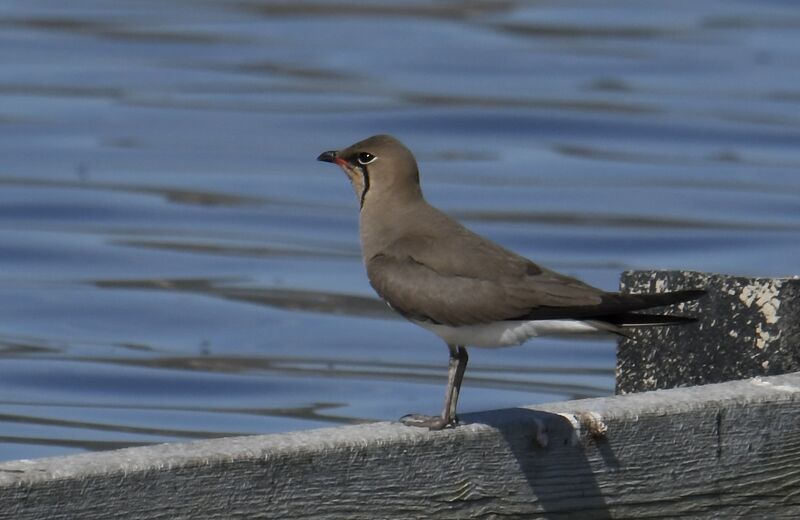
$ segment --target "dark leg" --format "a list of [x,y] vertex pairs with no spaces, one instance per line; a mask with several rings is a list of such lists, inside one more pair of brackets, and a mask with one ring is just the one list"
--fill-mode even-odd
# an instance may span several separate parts
[[[442,413],[443,418],[454,424],[458,423],[456,411],[457,404],[463,379],[468,361],[467,349],[463,346],[452,346],[448,345],[450,352],[450,357],[448,381],[448,391],[446,394],[445,407]],[[453,368],[454,362],[455,357],[455,369]]]
[[468,360],[467,350],[464,346],[448,345],[450,353],[448,376],[444,406],[441,416],[428,416],[415,414],[407,415],[399,420],[409,426],[426,427],[432,430],[439,430],[449,426],[453,426],[457,423],[456,408],[462,382]]

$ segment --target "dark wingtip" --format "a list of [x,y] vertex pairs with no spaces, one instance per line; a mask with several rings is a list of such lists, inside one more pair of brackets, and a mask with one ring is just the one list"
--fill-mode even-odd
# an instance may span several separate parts
[[702,289],[693,289],[689,290],[684,290],[667,293],[674,297],[674,303],[676,303],[694,300],[701,298],[706,295],[707,295],[707,291]]
[[318,161],[325,162],[334,163],[336,159],[337,155],[337,151],[334,150],[330,151],[326,151],[320,154],[317,158]]
[[627,294],[620,295],[624,298],[631,297],[631,302],[635,305],[627,307],[626,311],[643,310],[655,307],[660,307],[696,300],[706,295],[706,291],[701,289],[693,289],[689,290],[682,290],[658,293],[634,294],[629,295]]
[[646,327],[659,326],[682,325],[698,322],[698,318],[686,316],[666,315],[661,315],[637,313],[632,312],[622,314],[617,316],[611,317],[612,323],[620,327]]

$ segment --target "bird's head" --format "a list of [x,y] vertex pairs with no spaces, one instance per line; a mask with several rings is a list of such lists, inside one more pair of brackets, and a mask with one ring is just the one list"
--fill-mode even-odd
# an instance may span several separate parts
[[319,155],[317,160],[336,164],[342,168],[351,182],[362,209],[367,205],[388,203],[406,198],[419,199],[421,195],[417,163],[411,151],[395,138],[388,135],[375,135],[341,150],[327,151]]

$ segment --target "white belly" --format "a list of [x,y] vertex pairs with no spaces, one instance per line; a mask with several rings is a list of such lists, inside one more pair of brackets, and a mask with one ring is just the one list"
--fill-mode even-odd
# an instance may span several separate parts
[[613,332],[613,326],[600,322],[568,320],[533,320],[529,321],[506,321],[487,324],[460,326],[456,327],[416,321],[414,323],[436,334],[449,344],[454,345],[481,347],[501,347],[519,345],[534,337],[541,336],[570,337],[603,333],[608,334]]

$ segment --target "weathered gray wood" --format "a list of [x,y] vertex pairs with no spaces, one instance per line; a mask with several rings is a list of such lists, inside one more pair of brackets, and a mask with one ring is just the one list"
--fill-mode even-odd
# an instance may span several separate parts
[[388,518],[676,518],[800,518],[800,374],[570,402],[476,414],[464,417],[468,424],[451,430],[428,432],[391,422],[287,434],[222,439],[0,464],[0,517],[18,519],[279,518],[367,519]]
[[661,292],[693,288],[706,288],[709,295],[698,301],[676,306],[675,313],[697,317],[701,320],[697,324],[673,327],[642,328],[634,331],[631,339],[620,339],[617,351],[616,387],[619,394],[682,386],[707,384],[758,376],[783,374],[800,370],[800,278],[751,278],[682,271],[634,271],[622,273],[621,290],[625,292]]

